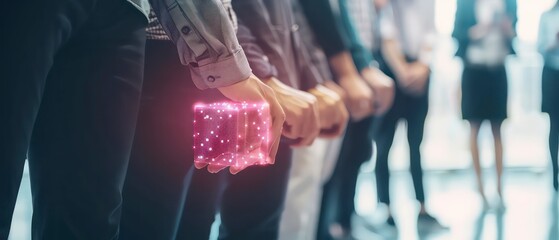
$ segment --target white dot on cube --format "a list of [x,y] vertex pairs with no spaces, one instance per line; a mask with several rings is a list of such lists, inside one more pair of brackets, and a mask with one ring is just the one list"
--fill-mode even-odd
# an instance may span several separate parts
[[214,133],[214,131],[212,131],[209,133],[213,135]]
[[211,147],[207,150],[212,151],[213,149]]
[[203,148],[204,144],[203,143],[200,144]]
[[224,140],[221,140],[221,143],[224,143]]
[[210,139],[206,138],[206,142],[209,142],[209,140]]

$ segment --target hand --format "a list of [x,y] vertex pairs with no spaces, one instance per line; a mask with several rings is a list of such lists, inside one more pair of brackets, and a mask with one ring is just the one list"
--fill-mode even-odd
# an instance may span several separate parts
[[343,101],[346,101],[347,97],[347,94],[343,88],[342,88],[332,80],[328,80],[324,82],[323,85],[324,86],[333,91],[339,96],[340,96]]
[[[250,76],[249,78],[235,84],[225,87],[218,88],[219,91],[226,97],[234,101],[241,102],[268,102],[272,121],[271,130],[271,146],[269,156],[271,162],[274,163],[279,145],[279,143],[283,126],[286,116],[273,90],[260,81],[256,76]],[[209,172],[215,173],[226,167],[211,165],[207,167]],[[242,167],[230,167],[230,172],[234,175],[248,166]],[[208,164],[195,164],[196,168],[200,169],[206,166]]]
[[284,84],[277,79],[272,78],[265,81],[267,85],[273,89],[286,115],[285,127],[283,130],[283,135],[288,138],[297,140],[292,146],[296,147],[301,146],[307,146],[312,144],[314,140],[319,134],[320,130],[320,126],[317,101],[316,97],[310,94],[290,87]]
[[419,62],[415,62],[410,64],[408,69],[409,73],[409,78],[408,82],[410,83],[405,89],[410,93],[418,96],[423,95],[426,91],[428,79],[430,74],[430,70],[429,66],[423,63]]
[[344,89],[347,95],[346,104],[349,110],[351,116],[353,120],[358,121],[374,113],[373,104],[373,92],[361,78],[358,74],[353,75],[349,75],[341,76],[339,82],[340,86]]
[[501,30],[509,37],[513,37],[516,35],[515,32],[512,22],[509,17],[504,17],[500,24],[500,26]]
[[343,99],[334,91],[322,85],[318,85],[314,88],[309,90],[309,93],[313,94],[317,98],[318,102],[318,106],[320,121],[321,132],[320,136],[326,138],[334,138],[340,136],[344,131],[347,124],[349,118],[349,114],[345,106]]
[[365,80],[372,89],[374,93],[375,99],[374,98],[375,115],[380,115],[386,113],[391,107],[393,103],[395,92],[394,81],[389,77],[376,68],[367,68],[362,71],[362,74]]
[[486,24],[482,24],[478,23],[470,28],[469,31],[469,36],[474,40],[478,40],[482,38],[490,31],[491,27],[490,25]]

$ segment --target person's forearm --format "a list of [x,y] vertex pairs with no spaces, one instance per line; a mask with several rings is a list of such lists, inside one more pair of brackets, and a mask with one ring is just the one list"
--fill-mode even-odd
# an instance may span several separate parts
[[[338,79],[342,76],[352,76],[359,75],[359,74],[354,64],[350,53],[346,51],[332,56],[329,59],[330,64],[334,74],[335,74]],[[347,78],[350,79],[359,79],[357,78]]]
[[386,61],[395,74],[400,74],[406,70],[407,66],[407,62],[398,44],[395,40],[384,40],[382,46],[382,53],[386,60]]

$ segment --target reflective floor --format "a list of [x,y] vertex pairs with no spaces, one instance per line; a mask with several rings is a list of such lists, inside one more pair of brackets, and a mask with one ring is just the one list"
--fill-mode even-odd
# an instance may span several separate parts
[[[378,239],[401,239],[405,240],[424,239],[440,239],[465,240],[476,239],[499,240],[503,239],[536,240],[559,240],[558,206],[559,202],[557,194],[553,194],[549,172],[545,169],[508,169],[505,174],[504,210],[490,209],[484,212],[473,183],[473,174],[469,171],[429,171],[425,176],[428,208],[449,230],[431,231],[427,229],[416,229],[418,207],[414,200],[411,178],[407,172],[401,171],[393,173],[391,194],[393,203],[392,209],[394,213],[397,229],[388,227],[383,223],[386,210],[383,206],[377,206],[374,177],[369,168],[365,165],[359,179],[356,207],[360,217],[354,217],[354,238],[363,240]],[[30,225],[32,211],[28,175],[27,172],[24,177],[15,211],[10,240],[23,240],[30,239]],[[495,205],[494,182],[491,169],[486,169],[486,189],[491,205]]]
[[545,170],[509,170],[505,173],[504,208],[500,209],[496,207],[498,202],[490,169],[486,169],[486,189],[489,200],[489,209],[485,210],[474,186],[474,174],[468,171],[440,172],[430,172],[425,177],[427,192],[427,209],[449,230],[423,229],[417,229],[417,219],[418,205],[413,201],[414,197],[411,178],[407,172],[399,172],[393,175],[391,193],[397,230],[383,224],[386,217],[386,208],[375,204],[376,194],[374,188],[374,175],[366,172],[361,174],[358,195],[356,199],[357,207],[360,217],[356,217],[354,223],[354,237],[358,239],[450,239],[455,240],[468,239],[500,239],[559,240],[558,208],[559,204],[557,194],[553,192],[549,172]]

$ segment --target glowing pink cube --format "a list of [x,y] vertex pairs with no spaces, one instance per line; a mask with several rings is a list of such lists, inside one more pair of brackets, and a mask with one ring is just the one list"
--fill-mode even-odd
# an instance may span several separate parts
[[193,146],[195,162],[223,166],[234,166],[238,167],[245,166],[270,164],[269,154],[270,148],[270,132],[271,120],[268,103],[234,103],[222,102],[224,103],[202,104],[196,104],[194,107],[194,136]]

